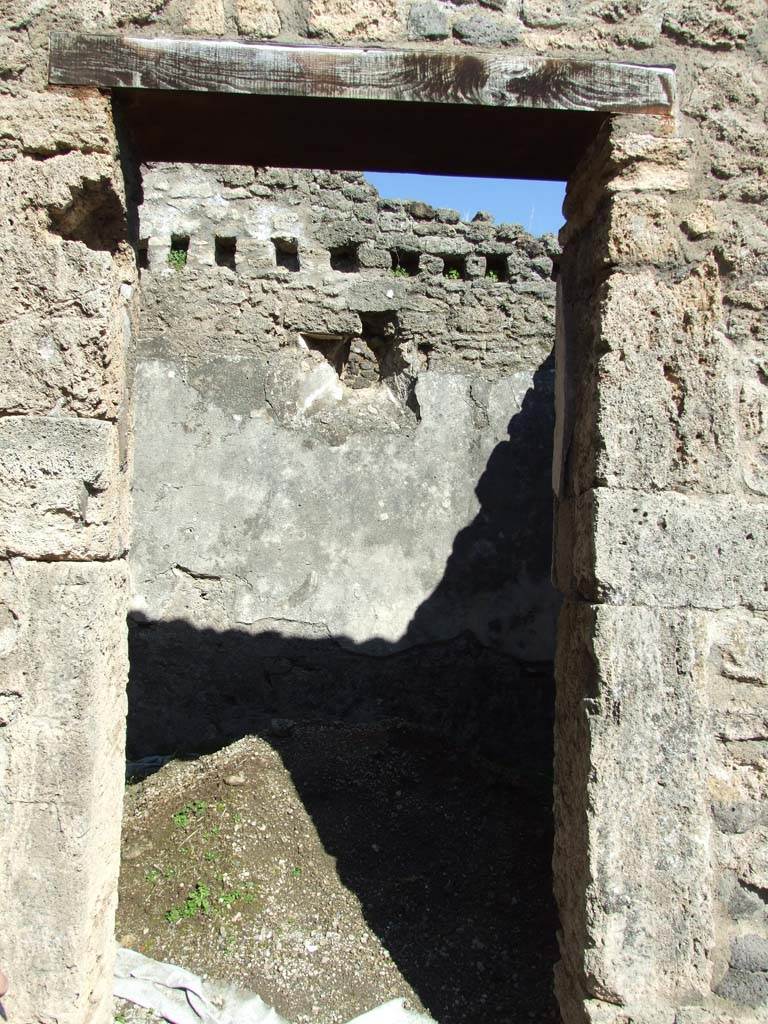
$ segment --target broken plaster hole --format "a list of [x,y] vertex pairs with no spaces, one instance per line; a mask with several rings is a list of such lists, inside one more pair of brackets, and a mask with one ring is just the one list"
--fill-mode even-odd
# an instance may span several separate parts
[[236,271],[236,251],[237,243],[235,237],[225,237],[215,236],[215,265],[225,267],[233,271]]
[[302,339],[307,349],[317,357],[324,360],[332,366],[340,379],[342,378],[349,354],[350,344],[349,338],[345,336],[318,334],[303,334]]
[[149,269],[149,241],[147,238],[139,239],[136,249],[136,254],[137,266],[139,270],[145,270]]
[[108,177],[95,180],[84,180],[80,186],[70,187],[71,199],[66,205],[49,207],[49,229],[65,240],[80,242],[95,251],[115,252],[119,244],[127,235],[127,223],[123,206]]
[[342,246],[334,247],[330,249],[330,263],[333,270],[344,273],[350,273],[359,271],[360,267],[359,260],[359,245],[355,243],[349,243]]
[[416,276],[419,271],[419,253],[398,249],[391,250],[392,269],[395,274],[399,276]]
[[279,237],[272,240],[275,248],[275,252],[276,266],[283,267],[292,272],[297,272],[300,268],[300,264],[298,252],[298,241],[294,238]]
[[362,331],[360,336],[347,336],[324,334],[303,334],[302,338],[307,349],[326,361],[333,367],[340,380],[349,388],[356,389],[371,387],[392,380],[408,370],[408,365],[401,352],[398,343],[398,323],[394,313],[385,313],[361,317]]

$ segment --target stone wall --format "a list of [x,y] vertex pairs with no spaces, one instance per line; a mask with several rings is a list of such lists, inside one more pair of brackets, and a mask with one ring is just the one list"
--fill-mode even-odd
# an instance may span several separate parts
[[[404,715],[441,726],[522,767],[535,736],[546,761],[557,595],[551,584],[551,447],[553,423],[554,237],[534,238],[515,225],[494,225],[485,217],[463,223],[455,211],[381,199],[360,174],[154,165],[144,169],[140,235],[148,266],[141,274],[142,317],[132,354],[135,451],[129,752],[134,755],[207,747],[265,724],[271,717]],[[212,631],[231,631],[214,656]]]
[[0,874],[4,918],[0,954],[13,983],[4,1007],[12,1020],[102,1023],[109,1019],[110,931],[115,888],[124,672],[123,581],[125,466],[120,427],[126,305],[134,276],[121,222],[122,182],[108,100],[90,91],[46,88],[47,40],[50,29],[256,35],[290,41],[385,42],[410,47],[427,38],[442,47],[514,47],[517,52],[676,65],[679,107],[675,120],[615,118],[571,183],[560,301],[557,572],[568,598],[559,625],[556,884],[562,922],[558,991],[564,1019],[647,1024],[708,1024],[765,1018],[768,827],[764,821],[766,718],[765,654],[766,385],[766,12],[761,0],[670,0],[666,2],[528,0],[458,5],[446,0],[307,0],[75,0],[34,4],[10,0],[2,13],[2,259],[3,428],[8,439],[2,506],[7,597],[3,594],[2,831],[9,867]]
[[4,908],[0,958],[13,986],[3,1003],[9,1021],[105,1021],[111,1004],[111,969],[124,765],[127,656],[126,629],[129,448],[126,437],[124,357],[136,274],[133,249],[126,242],[122,183],[108,101],[97,94],[72,95],[44,93],[45,30],[26,9],[4,13],[0,192],[2,199],[0,298],[0,624],[0,823],[4,861],[0,875],[0,899]]

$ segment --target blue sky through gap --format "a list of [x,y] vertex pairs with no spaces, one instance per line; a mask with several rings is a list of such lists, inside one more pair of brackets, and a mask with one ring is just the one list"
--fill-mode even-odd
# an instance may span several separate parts
[[520,224],[532,234],[556,233],[563,224],[562,207],[565,190],[565,182],[462,177],[406,173],[366,172],[365,178],[375,186],[383,197],[410,200],[420,200],[436,207],[447,207],[457,210],[463,219],[470,220],[479,209],[492,214],[497,223],[508,222]]

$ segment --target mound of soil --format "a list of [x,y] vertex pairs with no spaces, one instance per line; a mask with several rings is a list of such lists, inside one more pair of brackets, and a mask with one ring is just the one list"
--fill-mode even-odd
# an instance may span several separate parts
[[174,762],[126,790],[117,937],[122,944],[210,977],[255,991],[294,1024],[338,1024],[399,995],[443,1024],[526,1022],[552,1024],[557,1020],[552,991],[556,923],[551,894],[551,796],[545,779],[525,783],[450,746],[444,738],[396,722],[370,725],[297,725],[281,737],[248,737],[199,760]]

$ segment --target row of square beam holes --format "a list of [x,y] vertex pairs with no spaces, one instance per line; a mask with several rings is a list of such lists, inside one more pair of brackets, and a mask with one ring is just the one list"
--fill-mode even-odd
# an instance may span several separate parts
[[[329,249],[331,268],[341,272],[355,272],[360,269],[357,244],[350,244]],[[300,271],[298,244],[295,239],[272,239],[275,250],[276,266],[285,268],[291,271]],[[393,271],[401,276],[413,277],[419,273],[420,254],[416,252],[394,249],[390,251]],[[237,240],[233,237],[216,236],[214,256],[216,265],[226,267],[234,271],[236,267]],[[506,280],[508,276],[507,257],[502,254],[485,254],[485,276],[489,276],[498,281]],[[443,276],[455,279],[467,279],[466,256],[441,256],[443,263]],[[168,260],[178,266],[185,265],[190,242],[189,236],[173,235]],[[138,249],[138,262],[141,269],[148,269],[148,240],[141,240]]]

